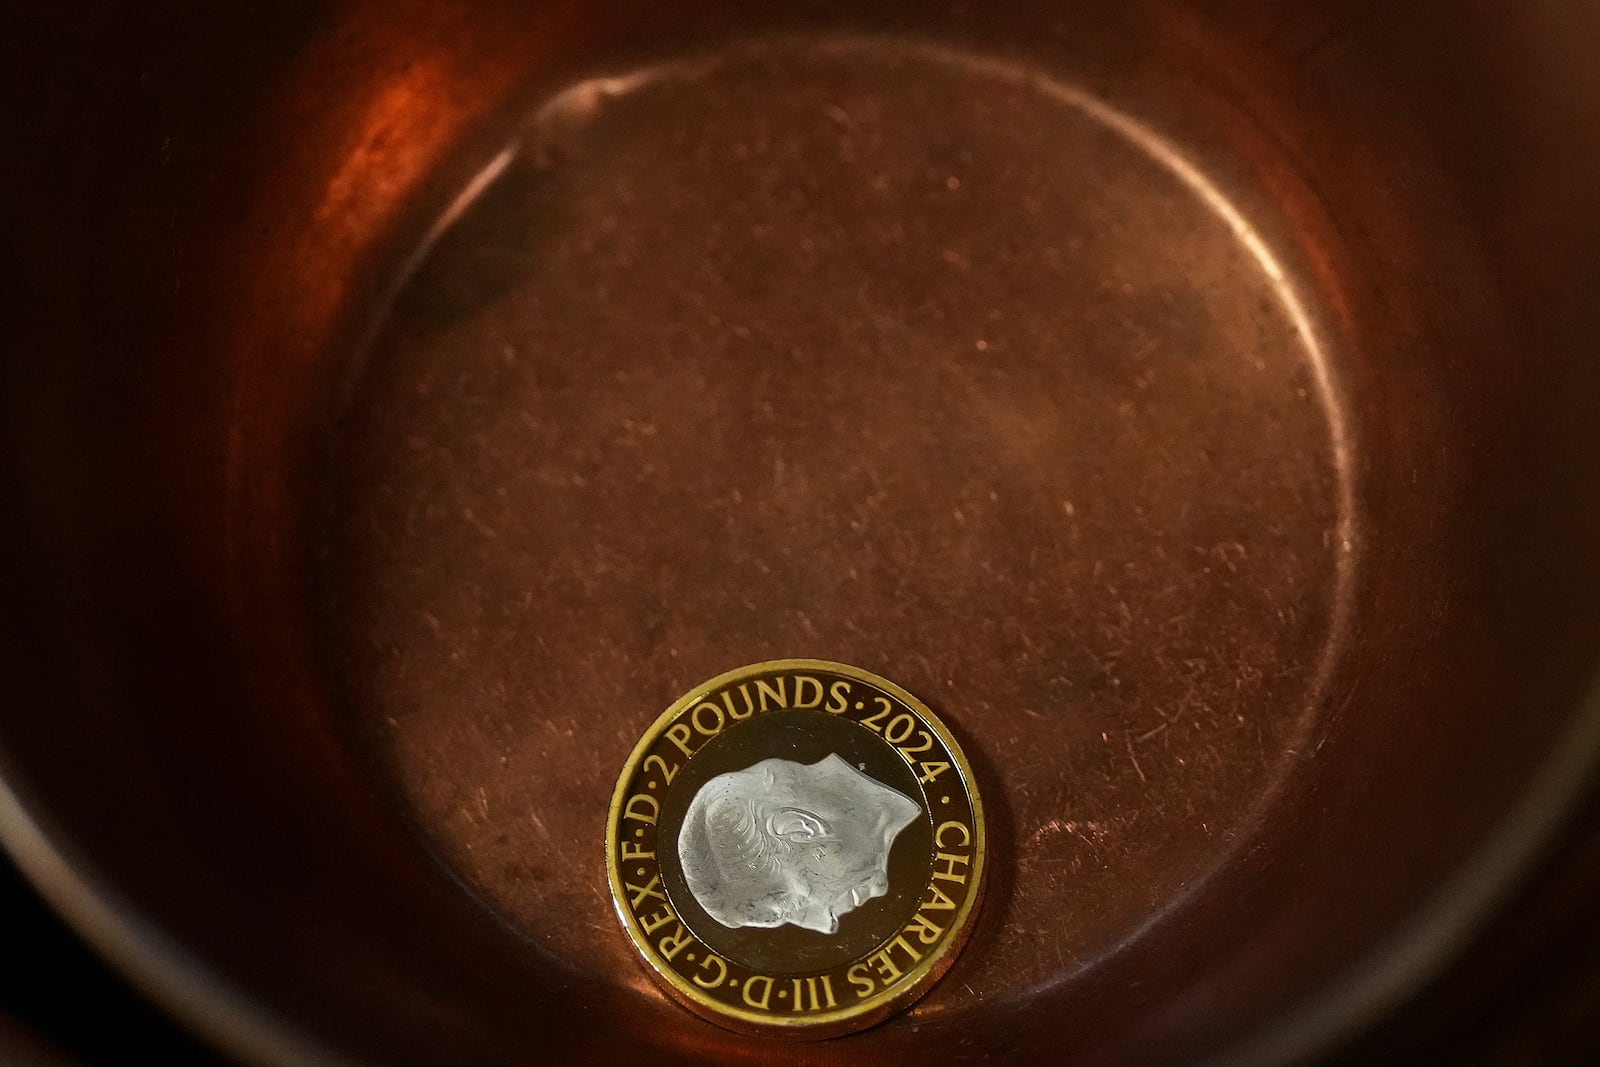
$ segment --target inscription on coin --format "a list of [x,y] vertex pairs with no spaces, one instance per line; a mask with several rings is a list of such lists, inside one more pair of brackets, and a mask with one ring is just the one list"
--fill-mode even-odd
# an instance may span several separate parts
[[911,1002],[945,972],[965,938],[982,889],[983,815],[968,765],[954,739],[926,707],[898,686],[856,668],[821,661],[791,660],[744,667],[697,687],[666,711],[640,741],[619,781],[607,830],[608,870],[615,902],[624,927],[655,977],[681,1002],[709,1019],[742,1031],[801,1037],[828,1037],[867,1026]]

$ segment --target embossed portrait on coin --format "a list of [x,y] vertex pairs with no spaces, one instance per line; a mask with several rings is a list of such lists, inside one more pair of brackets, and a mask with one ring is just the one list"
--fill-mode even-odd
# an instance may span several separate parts
[[709,780],[690,802],[678,840],[678,852],[686,883],[703,910],[723,926],[773,928],[787,923],[828,934],[836,932],[839,917],[868,900],[888,893],[888,858],[894,839],[921,813],[918,803],[860,771],[834,753],[812,765],[774,757]]

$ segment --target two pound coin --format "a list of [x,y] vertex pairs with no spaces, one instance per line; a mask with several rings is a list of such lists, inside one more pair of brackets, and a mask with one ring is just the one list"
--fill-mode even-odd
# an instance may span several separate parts
[[644,735],[623,769],[610,809],[606,845],[610,889],[624,928],[652,974],[675,999],[709,1020],[741,1032],[805,1038],[836,1036],[872,1025],[924,994],[952,963],[971,926],[983,885],[985,835],[982,809],[969,765],[953,737],[925,705],[892,682],[854,667],[817,660],[783,660],[748,666],[709,680],[673,703]]

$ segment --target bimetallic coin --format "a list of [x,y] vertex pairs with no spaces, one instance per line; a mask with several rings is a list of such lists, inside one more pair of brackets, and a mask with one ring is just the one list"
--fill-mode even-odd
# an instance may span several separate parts
[[830,1037],[869,1026],[919,997],[948,968],[965,939],[981,895],[984,854],[983,813],[969,767],[957,743],[926,706],[895,684],[854,667],[814,660],[784,660],[743,667],[702,684],[670,706],[638,743],[619,780],[608,819],[607,864],[613,899],[624,926],[652,973],[675,998],[704,1017],[737,1031],[805,1038]]

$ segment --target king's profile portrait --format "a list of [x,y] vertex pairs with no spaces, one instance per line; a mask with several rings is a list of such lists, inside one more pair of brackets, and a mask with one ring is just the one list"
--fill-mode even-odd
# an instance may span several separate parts
[[877,780],[833,753],[811,765],[774,757],[709,779],[690,801],[678,840],[678,854],[687,886],[704,911],[725,928],[771,928],[789,924],[830,935],[837,930],[840,916],[889,891],[889,854],[896,837],[919,816],[920,806],[901,792]]

